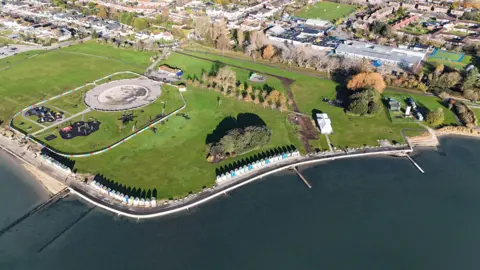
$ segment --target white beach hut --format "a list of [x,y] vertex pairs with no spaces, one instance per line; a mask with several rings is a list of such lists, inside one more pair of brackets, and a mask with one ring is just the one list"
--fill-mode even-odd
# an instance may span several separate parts
[[152,197],[151,200],[151,205],[152,207],[156,207],[157,206],[157,202],[155,197]]

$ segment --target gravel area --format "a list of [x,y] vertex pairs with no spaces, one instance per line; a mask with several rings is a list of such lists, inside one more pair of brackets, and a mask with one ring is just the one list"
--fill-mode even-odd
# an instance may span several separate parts
[[161,83],[151,80],[142,78],[140,79],[128,79],[115,81],[99,85],[88,92],[85,97],[85,102],[91,109],[101,111],[120,111],[136,109],[147,105],[153,102],[161,96]]

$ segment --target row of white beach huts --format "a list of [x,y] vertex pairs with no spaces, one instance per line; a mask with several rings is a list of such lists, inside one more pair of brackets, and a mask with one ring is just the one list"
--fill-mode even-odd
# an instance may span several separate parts
[[114,190],[103,185],[96,181],[92,181],[90,184],[91,187],[96,190],[109,196],[114,199],[118,200],[129,206],[150,207],[156,207],[157,203],[156,198],[152,197],[151,199],[147,199],[135,197],[129,197],[129,196]]
[[67,173],[71,173],[71,169],[65,165],[61,163],[49,156],[42,153],[40,157],[48,163],[63,171]]
[[265,158],[241,167],[226,173],[217,176],[216,181],[217,184],[223,184],[228,182],[238,177],[246,174],[257,169],[263,168],[269,166],[278,162],[289,158],[301,156],[300,155],[299,151],[295,150],[297,151],[293,151]]

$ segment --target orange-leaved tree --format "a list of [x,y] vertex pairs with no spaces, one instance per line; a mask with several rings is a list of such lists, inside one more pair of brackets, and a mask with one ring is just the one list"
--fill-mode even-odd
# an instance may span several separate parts
[[273,46],[273,45],[270,44],[266,46],[263,50],[262,57],[266,60],[270,60],[273,56],[275,54],[275,50]]
[[372,88],[376,90],[380,93],[382,93],[386,86],[386,84],[383,78],[380,73],[374,72],[362,72],[352,77],[348,83],[347,86],[349,89],[354,90],[370,88]]

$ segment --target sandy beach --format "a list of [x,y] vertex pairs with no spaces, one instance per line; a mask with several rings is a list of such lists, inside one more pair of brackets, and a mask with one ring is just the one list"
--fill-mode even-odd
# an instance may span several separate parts
[[67,186],[62,182],[67,178],[68,174],[62,174],[53,168],[51,168],[42,161],[42,159],[30,152],[20,146],[17,141],[13,141],[3,136],[0,136],[0,149],[4,151],[8,154],[18,159],[20,165],[39,182],[47,189],[50,194],[55,194],[62,190]]

